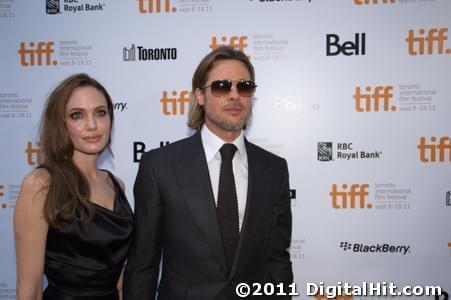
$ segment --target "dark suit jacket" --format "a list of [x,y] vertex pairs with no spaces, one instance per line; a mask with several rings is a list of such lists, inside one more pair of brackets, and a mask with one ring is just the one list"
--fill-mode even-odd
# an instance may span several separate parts
[[[248,192],[245,214],[234,262],[232,268],[228,270],[221,236],[216,216],[216,208],[200,133],[198,132],[191,137],[144,154],[141,160],[134,188],[135,200],[135,240],[126,267],[124,282],[124,300],[141,300],[154,299],[158,289],[158,299],[235,299],[235,285],[240,282],[252,283],[256,282],[291,283],[293,279],[292,268],[288,249],[291,238],[291,213],[287,165],[285,160],[245,140],[248,159]],[[157,288],[162,256],[161,280]]]

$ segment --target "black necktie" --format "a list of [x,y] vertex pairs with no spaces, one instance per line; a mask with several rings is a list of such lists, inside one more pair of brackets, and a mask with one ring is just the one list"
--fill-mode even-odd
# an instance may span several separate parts
[[234,177],[232,163],[233,156],[237,149],[235,145],[227,143],[223,145],[220,150],[222,159],[220,172],[218,193],[217,214],[218,221],[224,244],[227,261],[230,270],[232,265],[239,237],[239,227],[238,204]]

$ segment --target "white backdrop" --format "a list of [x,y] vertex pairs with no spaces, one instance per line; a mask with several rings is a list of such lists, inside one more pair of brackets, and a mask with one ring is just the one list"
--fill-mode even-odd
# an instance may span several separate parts
[[252,121],[246,135],[250,140],[286,158],[289,164],[294,222],[291,252],[300,299],[314,299],[305,295],[306,282],[322,282],[326,284],[392,281],[399,286],[412,285],[441,285],[449,294],[451,290],[451,123],[449,118],[451,111],[451,32],[451,0],[340,0],[265,0],[125,0],[121,1],[59,0],[36,1],[0,0],[0,282],[0,299],[15,299],[15,260],[12,221],[13,210],[23,176],[36,166],[39,156],[38,125],[43,104],[48,94],[58,82],[73,73],[87,72],[104,84],[114,99],[116,119],[113,142],[114,158],[105,157],[103,164],[125,180],[129,199],[133,204],[132,187],[141,152],[190,135],[186,122],[191,77],[200,59],[217,45],[228,44],[241,49],[249,55],[256,69],[257,88]]

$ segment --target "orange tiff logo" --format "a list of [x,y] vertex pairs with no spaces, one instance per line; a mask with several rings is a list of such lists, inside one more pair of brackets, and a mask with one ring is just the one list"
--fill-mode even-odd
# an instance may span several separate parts
[[40,146],[40,142],[37,142],[37,147],[33,147],[33,145],[31,141],[29,141],[28,143],[27,141],[27,146],[25,150],[25,151],[27,158],[27,163],[30,165],[34,165],[39,164],[42,162],[41,159],[41,152],[39,146]]
[[332,200],[332,206],[334,209],[359,208],[372,208],[372,203],[367,203],[369,194],[368,190],[369,186],[368,184],[353,184],[349,186],[346,184],[341,184],[341,189],[339,192],[337,183],[332,185],[332,190],[329,194]]
[[423,29],[419,29],[417,34],[413,30],[409,30],[408,35],[406,39],[408,46],[408,54],[412,56],[420,55],[447,54],[451,54],[451,49],[445,47],[445,41],[449,39],[447,35],[448,31],[448,28],[432,28],[428,30]]
[[358,112],[369,112],[373,111],[377,112],[382,110],[383,111],[396,111],[398,107],[394,106],[395,105],[390,106],[390,101],[393,97],[393,86],[378,86],[374,87],[366,86],[363,93],[361,87],[356,87],[353,97],[355,101],[355,110]]
[[417,147],[419,151],[419,160],[426,163],[431,162],[451,162],[451,140],[449,136],[443,136],[439,138],[437,144],[437,138],[434,136],[432,136],[429,143],[426,143],[426,137],[420,137],[419,145]]
[[58,61],[52,59],[54,51],[54,41],[48,41],[46,42],[30,42],[27,46],[25,42],[21,42],[18,52],[20,55],[20,62],[22,66],[35,66],[36,64],[39,66],[46,65],[44,66],[57,65]]
[[162,0],[137,0],[139,4],[139,13],[143,14],[152,13],[162,13],[160,12],[168,13],[172,12],[176,13],[177,9],[176,7],[171,7],[171,1],[169,0],[164,0],[164,8],[162,7],[163,5]]
[[5,194],[1,191],[4,189],[4,185],[0,184],[0,197],[3,197],[4,195]]
[[397,1],[395,0],[381,0],[383,1],[375,0],[354,0],[354,2],[356,5],[360,5],[365,4],[365,5],[370,4],[380,4],[378,3],[389,4],[394,3]]
[[243,52],[245,48],[249,47],[248,46],[247,42],[248,38],[247,36],[231,36],[229,37],[225,36],[221,36],[220,41],[221,42],[218,42],[218,38],[214,36],[213,38],[212,36],[212,42],[210,46],[211,49],[213,50],[221,46],[228,46],[239,50]]
[[179,94],[176,90],[171,92],[172,97],[168,97],[168,91],[162,91],[162,98],[159,100],[162,104],[162,110],[163,114],[168,116],[171,115],[183,115],[187,113],[189,108],[189,104],[191,97],[191,93],[186,90],[182,90]]

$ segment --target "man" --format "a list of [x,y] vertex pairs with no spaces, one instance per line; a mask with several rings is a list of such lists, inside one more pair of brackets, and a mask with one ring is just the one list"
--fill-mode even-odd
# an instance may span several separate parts
[[[158,290],[158,299],[237,299],[235,290],[238,283],[283,284],[286,292],[293,279],[292,268],[288,250],[291,238],[291,217],[288,176],[286,161],[247,141],[242,134],[252,110],[252,97],[256,87],[254,69],[247,56],[243,53],[228,47],[220,47],[210,53],[201,61],[194,74],[192,82],[193,99],[191,105],[188,125],[197,131],[193,136],[149,152],[142,156],[134,188],[135,198],[135,240],[126,267],[124,285],[124,300],[138,300],[155,299]],[[162,258],[161,279],[157,288]]]

